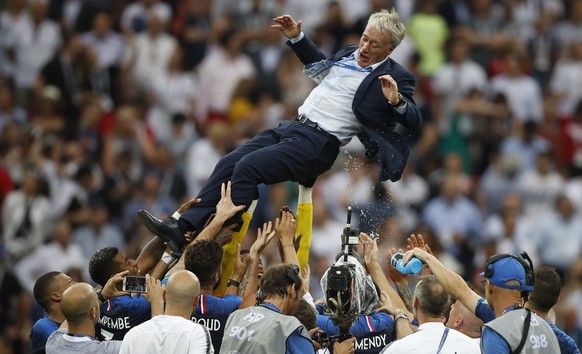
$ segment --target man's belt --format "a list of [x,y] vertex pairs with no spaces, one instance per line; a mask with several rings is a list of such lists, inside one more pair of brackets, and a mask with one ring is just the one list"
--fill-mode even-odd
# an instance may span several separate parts
[[315,129],[319,131],[329,135],[329,133],[324,130],[316,123],[307,118],[308,117],[302,114],[300,116],[299,114],[295,120],[299,122]]

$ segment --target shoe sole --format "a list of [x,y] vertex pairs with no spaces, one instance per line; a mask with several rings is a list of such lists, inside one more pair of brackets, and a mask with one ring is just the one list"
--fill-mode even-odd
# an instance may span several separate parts
[[151,222],[150,218],[146,216],[146,212],[142,212],[140,209],[137,214],[142,224],[154,235],[161,238],[172,249],[173,253],[177,254],[181,254],[181,250],[176,243],[165,235],[159,235],[157,230],[155,226]]

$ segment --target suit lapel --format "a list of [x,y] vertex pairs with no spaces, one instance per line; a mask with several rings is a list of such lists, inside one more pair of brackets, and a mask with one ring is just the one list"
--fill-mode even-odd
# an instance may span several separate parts
[[365,93],[371,84],[380,76],[390,73],[391,69],[391,60],[389,57],[385,62],[380,65],[373,71],[368,75],[366,76],[358,88],[355,94],[353,102],[353,107],[356,107],[364,97]]

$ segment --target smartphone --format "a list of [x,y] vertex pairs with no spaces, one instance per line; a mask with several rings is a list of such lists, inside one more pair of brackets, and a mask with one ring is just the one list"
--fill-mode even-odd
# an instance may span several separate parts
[[126,292],[139,293],[147,293],[147,288],[145,276],[132,275],[124,276],[122,290]]

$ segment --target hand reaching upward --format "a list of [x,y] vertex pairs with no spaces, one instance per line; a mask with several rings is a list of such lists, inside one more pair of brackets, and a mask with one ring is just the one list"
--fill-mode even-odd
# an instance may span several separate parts
[[291,16],[287,15],[282,16],[274,17],[273,21],[276,24],[271,25],[271,28],[280,30],[283,35],[290,39],[299,36],[301,32],[302,21],[300,20],[296,22]]

